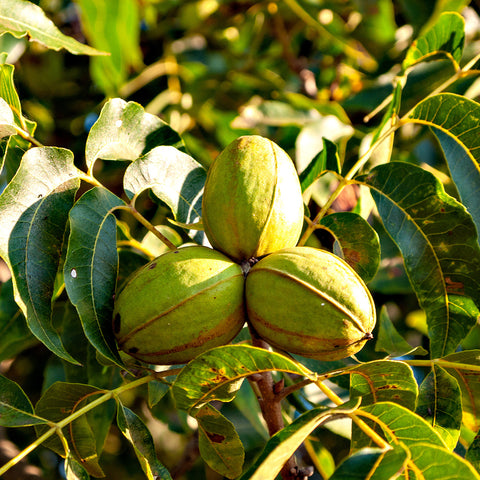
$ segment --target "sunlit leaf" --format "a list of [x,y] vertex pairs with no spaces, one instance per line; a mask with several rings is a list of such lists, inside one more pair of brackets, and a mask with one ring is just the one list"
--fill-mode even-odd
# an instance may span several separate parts
[[89,480],[89,476],[86,470],[74,459],[72,455],[67,455],[64,466],[65,470],[66,480]]
[[73,38],[63,34],[45,14],[41,8],[33,3],[26,0],[3,0],[0,4],[0,34],[8,32],[15,36],[17,39],[27,35],[30,39],[41,43],[51,49],[56,50],[65,49],[74,54],[97,55],[104,55],[105,53],[80,43]]
[[480,364],[480,350],[467,351],[454,353],[443,358],[440,365],[448,371],[457,380],[462,392],[463,421],[472,431],[477,432],[480,428],[480,372],[478,368]]
[[365,282],[369,282],[375,275],[378,269],[380,261],[380,245],[378,235],[374,229],[360,216],[354,213],[348,212],[337,212],[326,216],[321,219],[319,225],[329,231],[335,238],[334,252],[348,263],[362,278]]
[[274,480],[286,462],[295,452],[303,442],[317,427],[330,420],[341,418],[357,409],[358,405],[356,404],[350,408],[343,406],[331,409],[324,407],[320,407],[312,409],[300,416],[293,422],[272,436],[264,448],[262,452],[252,465],[242,476],[239,480]]
[[422,61],[424,61],[440,55],[446,56],[458,64],[462,56],[465,36],[464,30],[465,22],[462,16],[455,12],[445,12],[439,18],[433,27],[414,41],[407,52],[406,57],[402,65],[403,69],[405,70]]
[[452,178],[459,192],[462,202],[472,216],[479,233],[480,231],[480,203],[478,199],[480,191],[480,104],[463,96],[448,93],[445,93],[429,97],[419,103],[409,115],[409,120],[430,126],[437,137],[444,152]]
[[131,69],[138,69],[143,66],[140,44],[140,30],[141,26],[140,5],[133,0],[104,0],[100,2],[93,0],[76,0],[79,6],[83,29],[90,44],[98,49],[109,52],[110,56],[96,57],[91,60],[91,73],[93,81],[108,95],[117,95],[119,89],[125,82]]
[[8,379],[0,374],[0,426],[5,427],[13,427],[26,426],[46,423],[48,421],[35,414],[33,407],[29,399],[19,385],[13,381]]
[[0,138],[1,138],[13,135],[16,133],[14,115],[10,107],[6,101],[2,98],[0,98]]
[[389,317],[386,307],[382,306],[379,316],[379,325],[375,350],[378,351],[382,351],[387,353],[392,357],[398,357],[406,355],[425,355],[429,353],[420,346],[413,348],[408,343],[398,332]]
[[300,175],[301,188],[303,192],[321,176],[329,171],[332,171],[339,174],[341,170],[336,144],[331,141],[323,137],[323,148],[310,162],[306,168],[302,171]]
[[[96,399],[103,391],[90,385],[56,382],[49,388],[45,392],[37,403],[35,409],[36,414],[43,416],[49,420],[57,423],[79,410],[89,398]],[[64,436],[68,443],[73,458],[85,468],[90,475],[99,476],[104,475],[99,463],[98,453],[96,447],[95,435],[93,429],[96,425],[89,423],[87,415],[83,415],[69,423],[69,427],[62,430]],[[43,443],[63,457],[69,452],[65,452],[64,447],[59,438],[51,437]],[[36,427],[39,436],[50,428],[42,425]]]
[[244,458],[244,451],[243,446],[233,424],[222,415],[218,410],[207,404],[202,407],[196,414],[195,417],[198,422],[199,440],[199,447],[200,453],[204,461],[214,470],[225,477],[233,479],[238,477],[242,473],[242,469]]
[[444,448],[427,443],[417,442],[409,446],[412,457],[412,461],[421,472],[426,480],[451,480],[452,478],[459,479],[479,480],[480,476],[470,464],[458,455]]
[[142,106],[134,102],[126,102],[118,97],[108,101],[103,108],[98,119],[91,129],[86,144],[86,162],[90,171],[93,167],[94,163],[97,159],[114,160],[128,160],[132,161],[144,155],[157,146],[172,146],[178,148],[183,146],[182,140],[174,130],[159,118],[151,114],[145,112]]
[[113,296],[115,291],[118,268],[118,256],[116,246],[116,217],[111,213],[114,208],[125,204],[124,202],[111,192],[102,187],[94,187],[83,195],[70,212],[70,234],[67,255],[64,267],[65,286],[71,302],[75,305],[79,313],[86,336],[100,353],[114,362],[120,362],[111,326],[111,322],[113,307]]
[[403,362],[378,360],[350,367],[344,370],[351,373],[351,383],[350,388],[351,398],[362,397],[362,406],[384,401],[394,402],[408,408],[413,409],[416,403],[416,399],[418,392],[418,387],[411,368]]
[[437,358],[454,351],[459,343],[469,332],[480,314],[472,299],[480,299],[480,249],[474,224],[463,206],[445,193],[442,185],[432,174],[411,164],[392,162],[375,168],[367,175],[358,179],[370,187],[384,226],[401,250],[410,281],[427,316],[432,358]]
[[68,214],[80,183],[73,162],[73,155],[69,150],[52,147],[31,148],[24,156],[16,175],[6,188],[0,197],[0,254],[10,267],[14,278],[15,298],[26,317],[28,325],[35,336],[57,355],[71,362],[76,362],[64,348],[58,334],[51,323],[51,301],[54,291],[55,277],[58,269]]
[[434,366],[432,370],[423,381],[420,387],[416,413],[428,421],[437,431],[444,440],[449,449],[453,450],[457,443],[459,437],[462,420],[462,413],[461,392],[457,380],[440,367]]
[[205,169],[189,155],[171,146],[160,146],[153,149],[144,156],[131,163],[125,172],[124,181],[124,188],[127,196],[131,199],[150,188],[154,194],[171,208],[176,220],[185,223],[192,223],[201,219],[201,207],[203,187],[205,183],[206,175]]
[[142,468],[145,474],[149,480],[172,480],[168,471],[159,461],[156,454],[152,435],[142,420],[131,410],[119,402],[117,402],[117,422],[118,426],[124,435],[132,445]]
[[217,347],[198,356],[182,369],[172,387],[172,391],[178,407],[188,411],[200,408],[211,400],[231,401],[234,397],[244,378],[255,373],[270,371],[282,371],[303,376],[315,378],[315,375],[300,364],[280,354],[255,347],[243,345],[229,345],[222,347]]

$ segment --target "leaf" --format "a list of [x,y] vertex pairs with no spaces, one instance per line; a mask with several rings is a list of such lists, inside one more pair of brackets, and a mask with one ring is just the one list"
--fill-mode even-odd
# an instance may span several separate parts
[[112,160],[128,160],[133,161],[147,153],[155,147],[165,145],[182,149],[183,145],[181,138],[171,127],[154,115],[145,112],[142,106],[134,102],[127,102],[118,98],[107,101],[103,108],[98,119],[90,130],[86,144],[86,160],[89,171],[93,168],[94,163],[97,159]]
[[147,189],[151,189],[154,194],[171,208],[175,219],[183,223],[193,223],[201,219],[201,206],[203,189],[206,177],[206,170],[188,154],[182,152],[171,146],[160,146],[154,148],[144,156],[131,163],[124,173],[124,189],[129,199],[133,199]]
[[[382,429],[386,439],[391,444],[396,444],[400,442],[404,444],[409,448],[414,445],[420,442],[443,448],[447,447],[443,440],[428,422],[410,410],[400,405],[390,402],[378,402],[378,403],[361,407],[358,412],[360,418],[364,418],[361,412],[366,412],[369,418],[377,418],[376,422]],[[367,423],[371,424],[369,419]]]
[[463,421],[468,428],[474,432],[478,432],[480,428],[480,372],[478,367],[480,363],[480,350],[469,350],[471,351],[458,352],[442,358],[439,364],[449,372],[457,381],[462,391]]
[[247,471],[241,476],[239,480],[274,480],[286,462],[295,452],[309,435],[319,426],[330,420],[341,418],[357,410],[358,404],[356,404],[352,407],[341,406],[334,408],[319,407],[311,409],[297,418],[292,423],[273,435],[267,443],[259,456]]
[[362,406],[387,401],[396,403],[410,409],[414,409],[418,392],[418,387],[411,368],[403,362],[395,361],[390,361],[378,360],[346,368],[345,371],[351,374],[350,394],[352,398],[362,397]]
[[198,422],[199,440],[199,449],[203,460],[214,470],[221,475],[231,479],[237,478],[241,474],[245,455],[243,446],[233,424],[222,415],[218,410],[207,404],[202,407],[196,414],[195,417]]
[[359,450],[342,461],[329,480],[362,480],[366,479],[377,480],[393,480],[399,476],[405,468],[408,457],[408,452],[401,446],[397,446],[392,450],[385,451],[381,449],[367,447]]
[[13,427],[28,426],[47,423],[47,421],[39,416],[35,415],[33,407],[30,401],[18,384],[0,374],[0,426],[5,427]]
[[243,345],[229,345],[221,347],[214,348],[198,356],[182,369],[172,386],[172,391],[178,408],[183,410],[190,411],[200,408],[208,402],[216,399],[225,402],[232,400],[245,377],[256,373],[268,371],[282,371],[315,379],[315,375],[300,364],[280,354],[255,347]]
[[412,456],[412,461],[421,472],[426,480],[443,480],[460,479],[479,480],[480,476],[470,464],[458,455],[444,448],[426,443],[418,443],[408,446]]
[[37,340],[32,334],[27,325],[24,317],[14,299],[13,286],[11,279],[1,284],[0,297],[0,361],[14,357],[19,353],[29,347],[37,343]]
[[76,0],[79,6],[82,26],[90,44],[96,48],[109,52],[109,56],[98,57],[92,58],[90,64],[92,79],[107,95],[116,95],[122,85],[126,82],[129,73],[133,70],[139,70],[143,65],[140,44],[140,31],[142,19],[140,17],[140,5],[134,0],[104,0],[100,2],[93,0]]
[[444,440],[449,450],[453,450],[457,444],[459,438],[462,421],[462,414],[461,391],[456,379],[449,375],[445,370],[438,366],[434,365],[431,371],[423,381],[420,387],[416,413],[431,423],[432,425]]
[[468,461],[476,468],[477,472],[480,472],[480,434],[477,434],[467,450],[465,457],[467,461]]
[[388,353],[390,357],[399,357],[407,355],[425,355],[429,353],[420,346],[412,348],[398,332],[389,317],[385,304],[381,309],[379,316],[379,326],[377,334],[377,340],[375,348],[375,351],[380,352],[382,351]]
[[303,192],[325,173],[332,171],[339,174],[341,170],[340,164],[340,160],[337,152],[337,148],[335,143],[325,138],[322,138],[323,144],[323,149],[315,156],[301,173],[299,177],[302,191]]
[[479,312],[472,299],[480,299],[480,249],[474,224],[463,206],[445,193],[442,185],[432,174],[411,164],[392,162],[375,168],[369,174],[358,179],[370,187],[385,228],[401,250],[407,272],[420,304],[427,316],[432,359],[453,352],[474,325]]
[[433,27],[413,42],[408,51],[402,65],[403,71],[423,61],[429,60],[440,55],[445,56],[453,61],[457,68],[461,59],[463,51],[465,36],[465,22],[462,16],[455,12],[444,12],[439,18]]
[[63,34],[45,14],[43,10],[38,6],[26,0],[3,0],[0,4],[0,34],[8,32],[18,38],[28,35],[30,39],[38,42],[53,50],[65,49],[74,54],[97,55],[105,55],[105,52],[101,52],[89,46],[81,44],[73,38]]
[[116,246],[116,217],[111,213],[114,208],[125,204],[122,200],[103,187],[94,187],[81,197],[70,212],[70,235],[64,269],[65,286],[70,300],[77,308],[86,336],[100,353],[117,364],[121,364],[114,338],[111,323],[113,308],[113,296],[115,291],[118,268],[118,256]]
[[[35,412],[53,422],[58,423],[81,409],[88,399],[104,393],[104,391],[90,385],[61,382],[57,382],[48,388],[39,400],[35,408]],[[95,425],[89,423],[87,415],[82,415],[68,424],[68,428],[61,429],[68,443],[69,449],[74,459],[84,467],[91,476],[105,476],[99,464],[98,454],[96,447],[95,435],[93,429]],[[59,438],[51,437],[43,443],[64,458],[68,454]],[[36,427],[39,436],[46,432],[50,427],[41,425]]]
[[380,245],[378,235],[374,229],[359,215],[349,212],[338,212],[326,216],[322,218],[319,225],[330,232],[335,238],[334,252],[348,263],[362,278],[364,282],[368,282],[373,279],[378,269],[380,262]]
[[2,98],[0,98],[0,138],[10,136],[16,134],[14,115],[10,107],[6,101]]
[[89,480],[89,476],[86,470],[69,454],[66,458],[64,466],[65,470],[66,480]]
[[117,425],[124,435],[132,445],[134,449],[143,471],[149,480],[172,480],[168,471],[158,460],[156,454],[153,439],[150,432],[143,422],[133,411],[126,407],[118,401],[117,404]]
[[23,157],[22,162],[15,176],[0,196],[0,255],[9,265],[14,280],[15,298],[26,318],[29,327],[33,334],[58,356],[73,363],[77,363],[64,348],[57,332],[51,324],[51,301],[54,291],[55,278],[60,261],[63,239],[69,211],[73,203],[75,194],[80,185],[76,168],[73,163],[73,155],[69,150],[52,147],[31,148]]
[[458,190],[462,202],[472,216],[479,233],[480,231],[480,203],[478,199],[480,192],[480,104],[462,96],[449,93],[445,93],[429,97],[418,104],[409,115],[409,120],[430,126],[433,132],[437,137],[444,152],[452,178]]

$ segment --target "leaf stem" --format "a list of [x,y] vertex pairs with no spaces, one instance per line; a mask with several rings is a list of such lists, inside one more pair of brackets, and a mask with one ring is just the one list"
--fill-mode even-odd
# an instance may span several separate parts
[[435,359],[431,360],[402,360],[402,362],[407,364],[411,366],[417,366],[432,367],[435,365],[445,368],[449,368],[459,370],[468,370],[478,372],[480,372],[480,365],[467,364],[461,363],[451,362],[446,360],[440,359]]
[[[99,390],[98,394],[105,393],[96,399],[81,408],[57,423],[49,422],[52,427],[21,452],[0,468],[0,477],[34,450],[46,440],[66,426],[83,415],[105,402],[120,395],[124,392],[133,389],[158,378],[177,374],[182,369],[173,369],[160,372],[155,372],[109,391]],[[62,438],[63,433],[59,436]]]

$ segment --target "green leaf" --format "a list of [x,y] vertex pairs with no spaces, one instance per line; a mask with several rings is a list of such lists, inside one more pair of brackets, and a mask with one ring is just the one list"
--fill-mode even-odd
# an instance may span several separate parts
[[418,387],[411,368],[403,362],[378,360],[358,365],[345,369],[345,371],[351,373],[350,393],[352,398],[362,397],[362,404],[363,406],[380,402],[389,401],[403,406],[407,408],[414,409],[418,392]]
[[430,60],[432,57],[445,56],[453,61],[456,67],[461,59],[463,51],[465,36],[464,30],[465,26],[465,22],[462,16],[455,12],[445,12],[439,18],[433,27],[414,41],[407,52],[406,57],[402,65],[403,71],[422,61]]
[[325,407],[314,408],[303,414],[294,421],[272,436],[261,453],[252,465],[242,476],[239,480],[274,480],[286,462],[317,427],[331,420],[341,418],[357,410],[358,404],[356,405],[350,408],[343,406],[330,409]]
[[329,480],[363,480],[368,478],[370,480],[393,480],[401,474],[405,467],[406,462],[408,458],[408,452],[401,446],[397,446],[392,450],[385,451],[381,449],[367,447],[359,450],[342,461]]
[[117,95],[120,87],[124,84],[132,70],[139,70],[143,66],[142,57],[142,52],[140,48],[140,29],[142,20],[140,16],[140,5],[134,0],[104,0],[100,2],[93,0],[76,0],[79,6],[83,29],[90,44],[96,48],[109,52],[109,56],[98,57],[92,58],[90,65],[92,78],[97,85],[109,96]]
[[131,200],[147,189],[151,189],[154,194],[171,208],[176,220],[183,223],[193,223],[201,219],[201,206],[203,189],[206,177],[206,170],[190,156],[171,146],[160,146],[154,148],[144,156],[131,163],[125,172],[124,181],[124,191]]
[[[81,409],[87,400],[105,392],[90,385],[57,382],[48,388],[39,400],[35,408],[36,414],[41,415],[51,421],[57,423]],[[74,459],[83,466],[91,476],[104,476],[99,461],[94,432],[95,425],[89,422],[87,415],[83,415],[68,424],[67,428],[61,429],[68,443],[69,449]],[[64,458],[68,454],[59,438],[51,437],[43,443]],[[50,427],[41,425],[36,427],[39,436],[46,432]]]
[[0,196],[0,255],[7,262],[13,275],[16,300],[27,320],[28,325],[33,334],[58,356],[74,363],[77,363],[64,348],[57,332],[52,325],[51,320],[52,307],[51,302],[54,291],[55,278],[60,261],[63,239],[69,211],[73,203],[75,194],[79,186],[76,168],[73,163],[73,155],[69,150],[52,147],[41,147],[27,151],[15,176]]
[[0,297],[0,361],[14,357],[19,353],[29,347],[37,343],[37,340],[32,334],[27,325],[24,317],[14,299],[13,286],[11,279],[1,284]]
[[406,355],[425,355],[429,353],[420,346],[414,348],[410,346],[402,336],[398,332],[389,317],[386,307],[382,306],[379,316],[379,326],[377,334],[377,339],[375,349],[375,351],[380,352],[382,351],[388,353],[390,357],[400,357]]
[[189,411],[200,408],[208,402],[216,399],[224,402],[232,400],[245,377],[257,373],[268,371],[281,371],[313,378],[316,376],[300,364],[280,354],[255,347],[243,345],[227,345],[229,346],[218,347],[201,354],[184,367],[173,384],[172,391],[178,408]]
[[478,368],[480,364],[480,350],[472,350],[468,351],[454,353],[441,359],[439,364],[449,372],[457,381],[462,391],[463,421],[466,426],[472,431],[477,432],[480,428],[480,372]]
[[463,206],[445,193],[442,185],[432,174],[411,164],[393,162],[374,168],[367,176],[359,177],[359,181],[370,187],[385,228],[401,250],[407,272],[420,304],[427,315],[432,358],[437,358],[454,351],[459,343],[468,333],[475,323],[479,312],[472,299],[480,299],[480,252],[475,225]]
[[244,460],[244,449],[242,444],[233,424],[222,415],[218,410],[207,404],[205,405],[196,413],[195,417],[198,422],[199,440],[199,447],[200,453],[203,459],[210,467],[221,475],[231,479],[237,478],[242,472],[242,468]]
[[445,448],[446,446],[442,438],[428,422],[410,410],[398,404],[390,402],[378,402],[378,403],[366,406],[362,406],[359,410],[359,417],[363,418],[360,412],[364,411],[369,415],[368,419],[372,416],[378,419],[378,424],[383,431],[387,441],[392,444],[403,443],[409,448],[417,443],[422,442],[438,447]]
[[16,134],[15,122],[14,115],[12,110],[6,101],[2,98],[0,98],[0,138],[10,136]]
[[102,355],[117,363],[121,363],[116,346],[111,325],[113,306],[113,296],[115,291],[118,268],[118,256],[116,246],[116,218],[111,212],[116,207],[124,205],[123,201],[103,187],[94,187],[81,197],[70,212],[70,234],[67,255],[64,267],[65,286],[70,299],[77,309],[86,335],[89,340]]
[[378,235],[368,222],[359,215],[349,212],[338,212],[326,216],[321,219],[319,226],[329,231],[335,238],[334,252],[348,263],[362,278],[366,282],[372,280],[378,269],[380,262],[380,245]]
[[38,42],[50,49],[56,50],[65,49],[74,54],[97,55],[104,55],[105,53],[88,46],[80,43],[73,38],[63,34],[45,14],[43,10],[38,6],[26,0],[3,0],[0,4],[0,34],[8,32],[18,38],[28,35],[30,39]]
[[480,432],[475,437],[473,441],[467,450],[465,458],[476,468],[477,472],[480,472]]
[[460,387],[456,379],[450,375],[442,368],[434,365],[432,370],[423,381],[420,387],[416,413],[431,423],[436,430],[443,439],[450,450],[454,449],[459,438],[462,421],[462,399]]
[[66,457],[64,466],[65,470],[66,480],[89,480],[89,476],[86,470],[75,460],[71,454]]
[[86,144],[86,160],[89,171],[93,168],[94,163],[97,159],[112,160],[128,160],[133,161],[147,153],[155,147],[165,145],[182,149],[183,143],[180,137],[171,127],[154,115],[145,112],[142,106],[134,102],[126,102],[118,97],[108,101],[103,108],[98,119],[91,129]]
[[416,442],[415,444],[408,446],[412,456],[412,461],[421,472],[426,480],[443,480],[460,479],[479,480],[480,476],[475,470],[472,465],[458,455],[444,448],[427,443]]
[[117,425],[124,435],[132,445],[134,449],[143,471],[149,480],[171,480],[171,477],[167,469],[161,464],[157,458],[154,444],[152,436],[150,432],[141,419],[132,411],[118,401],[117,404]]
[[36,425],[48,422],[39,416],[35,415],[32,404],[19,385],[13,381],[8,379],[0,374],[0,426],[5,427],[15,427]]
[[462,202],[472,216],[479,233],[480,231],[480,203],[478,199],[480,188],[480,104],[462,96],[449,93],[443,93],[426,99],[419,103],[408,116],[414,122],[430,126],[437,137],[444,152],[452,178],[458,190]]
[[323,149],[312,159],[308,165],[299,176],[301,185],[302,192],[303,192],[324,174],[330,171],[337,173],[340,173],[341,169],[340,164],[340,160],[337,152],[337,148],[335,143],[325,138],[322,138],[323,144]]

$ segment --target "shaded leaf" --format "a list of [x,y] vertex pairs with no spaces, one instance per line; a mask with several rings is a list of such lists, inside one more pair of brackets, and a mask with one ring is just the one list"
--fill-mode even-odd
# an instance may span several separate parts
[[324,174],[330,171],[337,173],[340,173],[341,169],[340,164],[340,160],[337,152],[337,148],[335,143],[325,138],[322,138],[323,144],[323,149],[315,156],[301,173],[299,177],[302,191],[303,192],[319,178]]
[[[53,422],[58,423],[82,408],[86,401],[90,398],[94,398],[105,392],[90,385],[57,382],[48,388],[36,404],[35,410],[36,414],[41,415]],[[84,467],[91,476],[105,476],[99,464],[98,454],[96,447],[95,435],[93,429],[96,425],[88,423],[87,415],[83,415],[69,423],[68,428],[61,429],[68,444],[70,452],[74,459]],[[64,458],[68,454],[59,438],[51,437],[43,443]],[[36,426],[39,437],[50,428],[46,426]]]
[[341,418],[357,410],[358,404],[351,407],[342,406],[330,409],[325,407],[314,408],[303,414],[294,421],[272,436],[264,448],[262,452],[249,469],[241,476],[239,480],[274,480],[286,462],[295,452],[309,435],[319,426],[330,420]]
[[114,160],[128,160],[133,161],[147,153],[155,147],[165,145],[179,148],[183,146],[182,140],[174,130],[159,118],[151,114],[145,112],[142,106],[134,102],[126,102],[118,97],[108,101],[104,106],[98,119],[90,130],[86,145],[86,160],[89,171],[93,168],[94,163],[97,159]]
[[444,152],[452,178],[455,183],[463,203],[472,216],[479,233],[480,231],[480,206],[478,200],[480,192],[480,104],[462,96],[449,93],[444,93],[427,98],[418,104],[409,115],[409,120],[430,126],[437,137]]
[[175,398],[177,407],[188,411],[200,408],[207,403],[215,399],[225,402],[233,399],[244,378],[255,373],[270,371],[282,371],[294,374],[315,378],[315,375],[300,364],[280,354],[255,347],[243,345],[229,345],[212,349],[198,356],[182,369],[172,386],[172,392]]
[[55,280],[60,260],[64,233],[68,217],[68,212],[73,204],[75,194],[79,186],[76,168],[73,163],[73,155],[69,150],[51,147],[31,148],[23,157],[22,162],[15,176],[0,196],[0,254],[9,266],[13,276],[16,300],[26,317],[28,326],[35,336],[57,355],[71,362],[76,362],[64,348],[57,332],[51,324],[51,301],[54,291]]
[[47,423],[47,421],[39,416],[35,415],[33,407],[29,399],[18,384],[0,374],[0,426],[5,427],[12,427],[27,426]]
[[85,193],[77,202],[70,212],[70,234],[67,255],[64,267],[65,286],[70,299],[77,309],[86,335],[89,340],[101,354],[113,361],[119,363],[120,361],[113,334],[111,323],[113,308],[113,296],[115,291],[118,268],[118,256],[116,246],[116,218],[111,212],[116,207],[124,205],[123,201],[103,187],[94,187]]
[[192,223],[198,221],[201,217],[201,206],[203,189],[206,177],[206,170],[190,156],[171,146],[160,146],[154,148],[144,156],[131,163],[124,173],[124,190],[130,199],[134,198],[147,189],[151,189],[154,194],[171,208],[175,219],[184,223]]
[[440,55],[446,56],[458,64],[461,59],[463,51],[465,36],[464,30],[465,22],[462,16],[455,12],[446,12],[441,14],[433,27],[414,41],[410,47],[403,62],[402,67],[405,70],[420,62],[425,61]]
[[214,470],[225,477],[233,479],[238,477],[242,472],[242,468],[244,460],[244,449],[242,444],[233,424],[217,410],[211,406],[206,404],[194,415],[198,422],[199,440],[199,447],[200,453],[204,461]]
[[14,301],[13,286],[11,279],[1,284],[0,297],[0,361],[14,357],[20,352],[36,343],[37,339],[32,334],[27,325],[24,317],[18,306]]
[[338,212],[326,216],[322,218],[319,225],[329,231],[335,238],[334,252],[348,263],[362,278],[365,282],[369,282],[375,275],[378,269],[380,262],[380,245],[378,235],[368,222],[359,215],[349,212]]
[[87,472],[71,455],[67,455],[64,466],[65,470],[66,480],[89,480],[89,476]]
[[458,455],[444,448],[427,443],[417,442],[409,446],[412,457],[412,461],[421,472],[426,480],[440,480],[463,479],[476,480],[480,479],[480,475],[475,470],[472,465]]
[[65,49],[74,54],[97,55],[104,55],[105,53],[88,46],[80,43],[73,38],[63,34],[45,14],[43,10],[38,6],[26,0],[3,0],[0,4],[0,34],[8,32],[18,38],[25,36],[42,44],[51,49],[56,50]]
[[443,439],[450,450],[454,449],[459,438],[462,421],[462,413],[461,392],[457,380],[450,375],[442,368],[434,365],[431,372],[429,373],[420,386],[416,413],[428,421],[436,430]]
[[471,431],[478,432],[480,428],[480,372],[478,367],[480,364],[480,350],[472,350],[470,351],[458,352],[444,357],[439,364],[449,372],[457,381],[462,391],[463,421]]
[[351,373],[350,394],[352,398],[362,397],[362,406],[387,401],[395,403],[414,410],[418,391],[418,387],[411,368],[407,364],[397,361],[388,361],[378,360],[346,368],[345,371]]
[[150,432],[141,419],[132,411],[119,402],[117,402],[117,424],[123,434],[133,446],[138,459],[143,470],[149,480],[172,480],[168,471],[159,461],[156,456],[154,444],[152,436]]
[[477,434],[473,441],[467,450],[465,458],[476,468],[477,472],[480,472],[480,434]]
[[480,313],[471,298],[480,299],[480,250],[474,225],[470,216],[462,205],[445,193],[442,185],[432,174],[411,164],[393,162],[374,168],[369,175],[358,179],[370,187],[384,226],[402,252],[406,269],[421,306],[427,314],[432,359],[454,351],[461,340],[468,334]]
[[400,357],[406,355],[425,355],[429,353],[421,346],[415,347],[411,347],[406,341],[398,332],[389,317],[386,307],[382,306],[379,316],[379,325],[375,350],[378,352],[382,351],[388,353],[390,357]]

